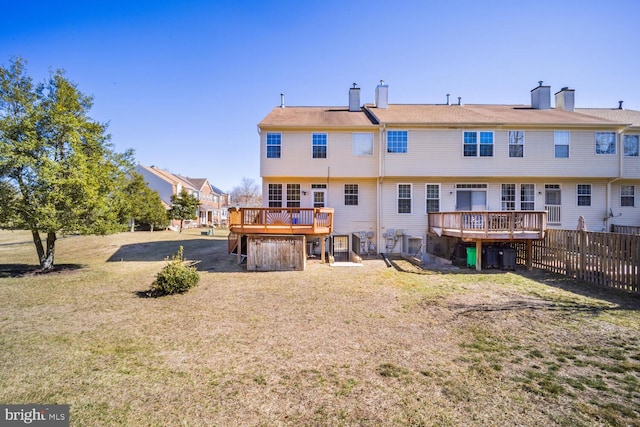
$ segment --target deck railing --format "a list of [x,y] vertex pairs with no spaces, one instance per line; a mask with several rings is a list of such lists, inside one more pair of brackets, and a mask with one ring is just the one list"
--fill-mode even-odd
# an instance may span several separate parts
[[296,234],[330,234],[333,230],[333,208],[241,208],[237,209],[233,208],[229,210],[229,224],[230,230],[240,233],[258,233],[273,234],[277,233]]
[[546,219],[547,211],[457,211],[455,212],[436,212],[428,214],[429,230],[437,234],[464,237],[488,239],[492,238],[501,239],[543,238],[547,226]]

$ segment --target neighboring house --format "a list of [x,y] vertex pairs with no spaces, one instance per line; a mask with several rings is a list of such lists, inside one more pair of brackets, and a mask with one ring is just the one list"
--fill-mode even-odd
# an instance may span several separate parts
[[611,224],[640,225],[640,158],[638,154],[638,138],[640,134],[640,112],[623,110],[574,109],[574,91],[565,87],[555,94],[556,107],[551,108],[551,89],[541,83],[531,91],[531,105],[471,105],[446,103],[416,105],[388,104],[388,85],[381,84],[376,88],[375,105],[360,105],[360,88],[349,89],[349,107],[275,107],[259,124],[264,207],[331,207],[335,209],[334,235],[350,236],[354,233],[368,236],[368,247],[379,252],[423,252],[426,240],[428,212],[471,210],[491,211],[522,210],[546,211],[549,228],[576,229],[579,217],[584,216],[588,230],[609,230]]
[[144,178],[151,189],[158,191],[162,201],[168,210],[171,205],[171,196],[176,195],[184,190],[189,194],[194,196],[200,200],[200,205],[197,214],[197,219],[190,221],[185,221],[184,226],[190,227],[220,225],[226,217],[227,205],[221,202],[219,193],[216,193],[215,189],[206,178],[193,178],[181,176],[153,166],[138,165],[136,169]]
[[212,194],[213,212],[213,221],[216,226],[227,226],[228,222],[229,194],[210,184]]

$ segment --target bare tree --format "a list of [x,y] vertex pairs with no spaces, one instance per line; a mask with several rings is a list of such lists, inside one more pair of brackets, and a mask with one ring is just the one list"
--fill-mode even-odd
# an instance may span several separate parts
[[230,193],[231,199],[231,204],[237,204],[243,207],[260,207],[262,204],[262,199],[259,185],[252,179],[243,177],[240,185],[234,187]]

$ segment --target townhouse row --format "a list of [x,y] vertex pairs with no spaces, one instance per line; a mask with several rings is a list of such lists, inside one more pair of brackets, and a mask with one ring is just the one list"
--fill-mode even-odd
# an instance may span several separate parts
[[292,107],[282,104],[271,111],[259,124],[264,207],[331,207],[335,209],[334,230],[336,235],[367,234],[370,246],[382,252],[407,252],[407,239],[397,238],[399,234],[425,242],[427,230],[427,212],[476,211],[546,210],[549,227],[575,229],[579,217],[583,215],[590,230],[609,230],[612,224],[640,226],[640,158],[639,154],[640,112],[621,108],[575,109],[575,91],[564,87],[555,94],[555,108],[551,108],[551,89],[541,83],[531,93],[531,105],[472,105],[444,103],[415,105],[388,104],[389,87],[381,83],[376,89],[375,105],[360,105],[360,88],[349,89],[349,107]]

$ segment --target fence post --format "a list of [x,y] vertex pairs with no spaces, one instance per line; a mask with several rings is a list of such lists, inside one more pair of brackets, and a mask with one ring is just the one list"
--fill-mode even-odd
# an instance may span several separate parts
[[585,230],[578,230],[579,241],[579,245],[578,249],[579,253],[579,260],[580,260],[578,276],[581,279],[585,279],[587,275],[586,267],[587,263],[587,235]]

